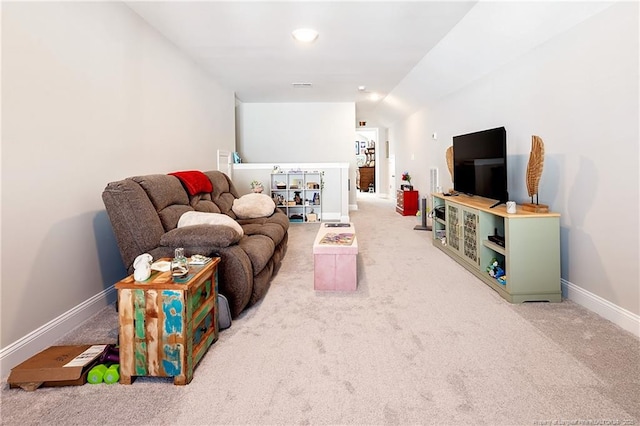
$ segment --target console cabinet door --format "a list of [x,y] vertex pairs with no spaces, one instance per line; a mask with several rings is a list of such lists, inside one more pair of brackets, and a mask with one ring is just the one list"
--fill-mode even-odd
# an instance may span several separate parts
[[462,253],[464,258],[473,264],[479,266],[480,261],[478,251],[479,238],[478,227],[478,221],[479,215],[477,210],[472,210],[462,207],[463,238]]
[[479,267],[480,261],[478,251],[478,221],[479,215],[477,210],[468,208],[452,203],[446,202],[446,221],[447,243],[450,249],[461,257],[475,266]]
[[454,204],[446,203],[446,222],[447,242],[448,246],[451,250],[455,252],[460,253],[461,241],[461,232],[460,225],[461,221],[460,216],[460,207]]

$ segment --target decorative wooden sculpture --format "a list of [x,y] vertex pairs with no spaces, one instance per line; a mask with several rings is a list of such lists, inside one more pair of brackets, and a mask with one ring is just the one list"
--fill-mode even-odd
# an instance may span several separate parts
[[446,153],[446,159],[448,170],[450,174],[453,183],[454,179],[453,172],[453,146],[451,146],[447,148]]
[[[454,182],[454,169],[453,146],[449,146],[451,147],[448,147],[445,154],[446,156],[447,167],[450,174],[452,183]],[[449,195],[450,194],[454,193],[454,189],[450,188],[448,191]]]
[[[538,189],[540,178],[542,174],[544,162],[544,144],[540,136],[532,135],[532,146],[526,173],[526,182],[528,194],[531,198],[531,203],[523,203],[522,208],[527,211],[538,212],[548,212],[548,206],[538,203]],[[536,199],[534,204],[534,194]]]

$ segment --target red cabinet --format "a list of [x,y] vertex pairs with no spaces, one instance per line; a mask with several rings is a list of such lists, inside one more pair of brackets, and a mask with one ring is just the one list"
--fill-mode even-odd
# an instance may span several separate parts
[[396,211],[404,216],[412,215],[416,215],[418,208],[418,191],[408,190],[397,190],[397,200]]

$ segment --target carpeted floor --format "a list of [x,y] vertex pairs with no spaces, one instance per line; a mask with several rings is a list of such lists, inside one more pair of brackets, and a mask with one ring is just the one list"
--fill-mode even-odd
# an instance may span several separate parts
[[[210,349],[197,368],[190,386],[173,386],[171,379],[139,378],[131,385],[88,385],[77,387],[37,389],[34,393],[2,387],[2,424],[102,424],[185,424],[438,424],[447,425],[640,424],[640,342],[636,337],[572,302],[511,305],[430,243],[431,232],[413,230],[417,218],[397,215],[391,202],[362,193],[358,211],[352,212],[360,251],[358,258],[359,286],[355,293],[316,293],[313,289],[313,260],[310,248],[319,224],[292,224],[287,255],[264,300],[241,315]],[[111,306],[68,335],[61,343],[116,342],[118,317]]]

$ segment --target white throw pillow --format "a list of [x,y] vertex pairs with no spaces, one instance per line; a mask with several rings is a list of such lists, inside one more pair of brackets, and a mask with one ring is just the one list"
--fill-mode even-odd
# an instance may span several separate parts
[[233,218],[221,213],[213,213],[193,211],[188,211],[181,215],[177,226],[178,228],[188,226],[205,224],[227,226],[233,228],[242,238],[243,234],[243,229]]
[[267,217],[272,215],[276,207],[274,201],[268,195],[259,193],[249,193],[234,200],[232,207],[233,212],[241,219],[249,219],[254,218]]

